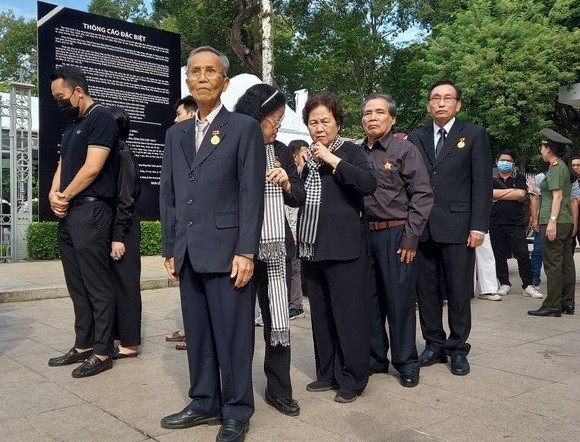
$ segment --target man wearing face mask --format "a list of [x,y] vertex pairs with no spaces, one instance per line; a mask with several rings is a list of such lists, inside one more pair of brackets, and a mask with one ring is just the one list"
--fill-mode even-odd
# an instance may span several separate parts
[[107,108],[95,103],[89,94],[88,84],[81,69],[71,66],[63,66],[55,69],[50,76],[52,94],[61,112],[72,120],[63,133],[59,162],[52,182],[49,198],[51,208],[59,220],[57,233],[60,253],[67,286],[74,307],[75,317],[75,344],[65,355],[49,359],[49,366],[61,366],[84,362],[72,372],[72,377],[85,377],[95,375],[112,367],[113,338],[112,334],[115,309],[114,293],[109,274],[109,259],[114,200],[116,188],[115,166],[118,134],[116,123]]
[[526,177],[522,174],[514,170],[515,153],[510,150],[501,150],[497,157],[497,163],[498,173],[493,176],[493,202],[489,229],[496,265],[496,271],[500,286],[497,293],[502,296],[507,295],[511,289],[507,260],[508,251],[512,252],[517,261],[519,274],[522,282],[523,295],[538,299],[543,297],[532,284],[533,276],[524,227],[523,212],[523,202],[527,192]]

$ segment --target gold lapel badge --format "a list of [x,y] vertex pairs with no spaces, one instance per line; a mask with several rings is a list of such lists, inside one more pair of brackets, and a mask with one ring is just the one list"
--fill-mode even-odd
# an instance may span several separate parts
[[215,146],[216,145],[221,141],[219,135],[219,130],[216,130],[212,131],[212,136],[210,140],[211,144]]
[[461,149],[465,147],[466,143],[465,142],[465,138],[463,137],[461,137],[458,142],[457,145],[457,147]]
[[275,156],[274,166],[275,168],[279,168],[281,167],[281,163],[279,159],[279,156]]
[[383,169],[386,170],[392,170],[393,163],[391,162],[389,158],[385,158],[384,160]]

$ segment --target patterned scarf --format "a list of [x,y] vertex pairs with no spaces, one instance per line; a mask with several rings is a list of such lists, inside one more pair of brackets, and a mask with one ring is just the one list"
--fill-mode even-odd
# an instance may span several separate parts
[[[283,346],[290,346],[288,297],[287,293],[286,274],[285,223],[285,212],[282,188],[273,184],[266,179],[265,188],[265,201],[264,216],[259,247],[258,259],[266,264],[268,281],[268,292],[271,321],[270,345],[275,346],[279,344]],[[273,168],[275,163],[274,146],[270,142],[266,147],[267,171]]]
[[[312,150],[314,145],[310,145],[307,166],[309,171],[305,182],[306,196],[306,200],[302,214],[299,220],[299,257],[309,260],[313,259],[318,223],[322,188],[319,170],[322,164],[314,160]],[[328,149],[331,153],[340,148],[345,141],[345,139],[337,136],[329,145]]]

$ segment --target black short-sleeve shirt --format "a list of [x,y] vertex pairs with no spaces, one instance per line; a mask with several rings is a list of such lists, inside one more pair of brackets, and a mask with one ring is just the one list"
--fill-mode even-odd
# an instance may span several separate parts
[[[503,200],[498,200],[492,204],[491,219],[491,224],[498,225],[504,225],[508,224],[519,225],[523,224],[523,202]],[[511,175],[504,180],[499,174],[492,177],[493,189],[503,189],[510,188],[521,189],[527,191],[526,177],[521,173],[517,172]]]
[[103,169],[91,184],[76,197],[91,196],[106,199],[114,199],[116,191],[116,179],[115,168],[117,153],[117,143],[118,135],[116,123],[106,107],[94,103],[87,111],[86,116],[75,118],[63,133],[61,149],[61,164],[60,191],[64,190],[70,183],[85,163],[89,144],[111,149]]

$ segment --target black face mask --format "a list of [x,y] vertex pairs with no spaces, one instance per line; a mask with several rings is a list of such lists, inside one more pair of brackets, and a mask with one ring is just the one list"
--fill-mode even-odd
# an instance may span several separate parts
[[71,105],[70,97],[66,99],[57,100],[57,105],[60,111],[65,115],[70,118],[74,118],[78,117],[79,113],[79,106],[75,107]]

